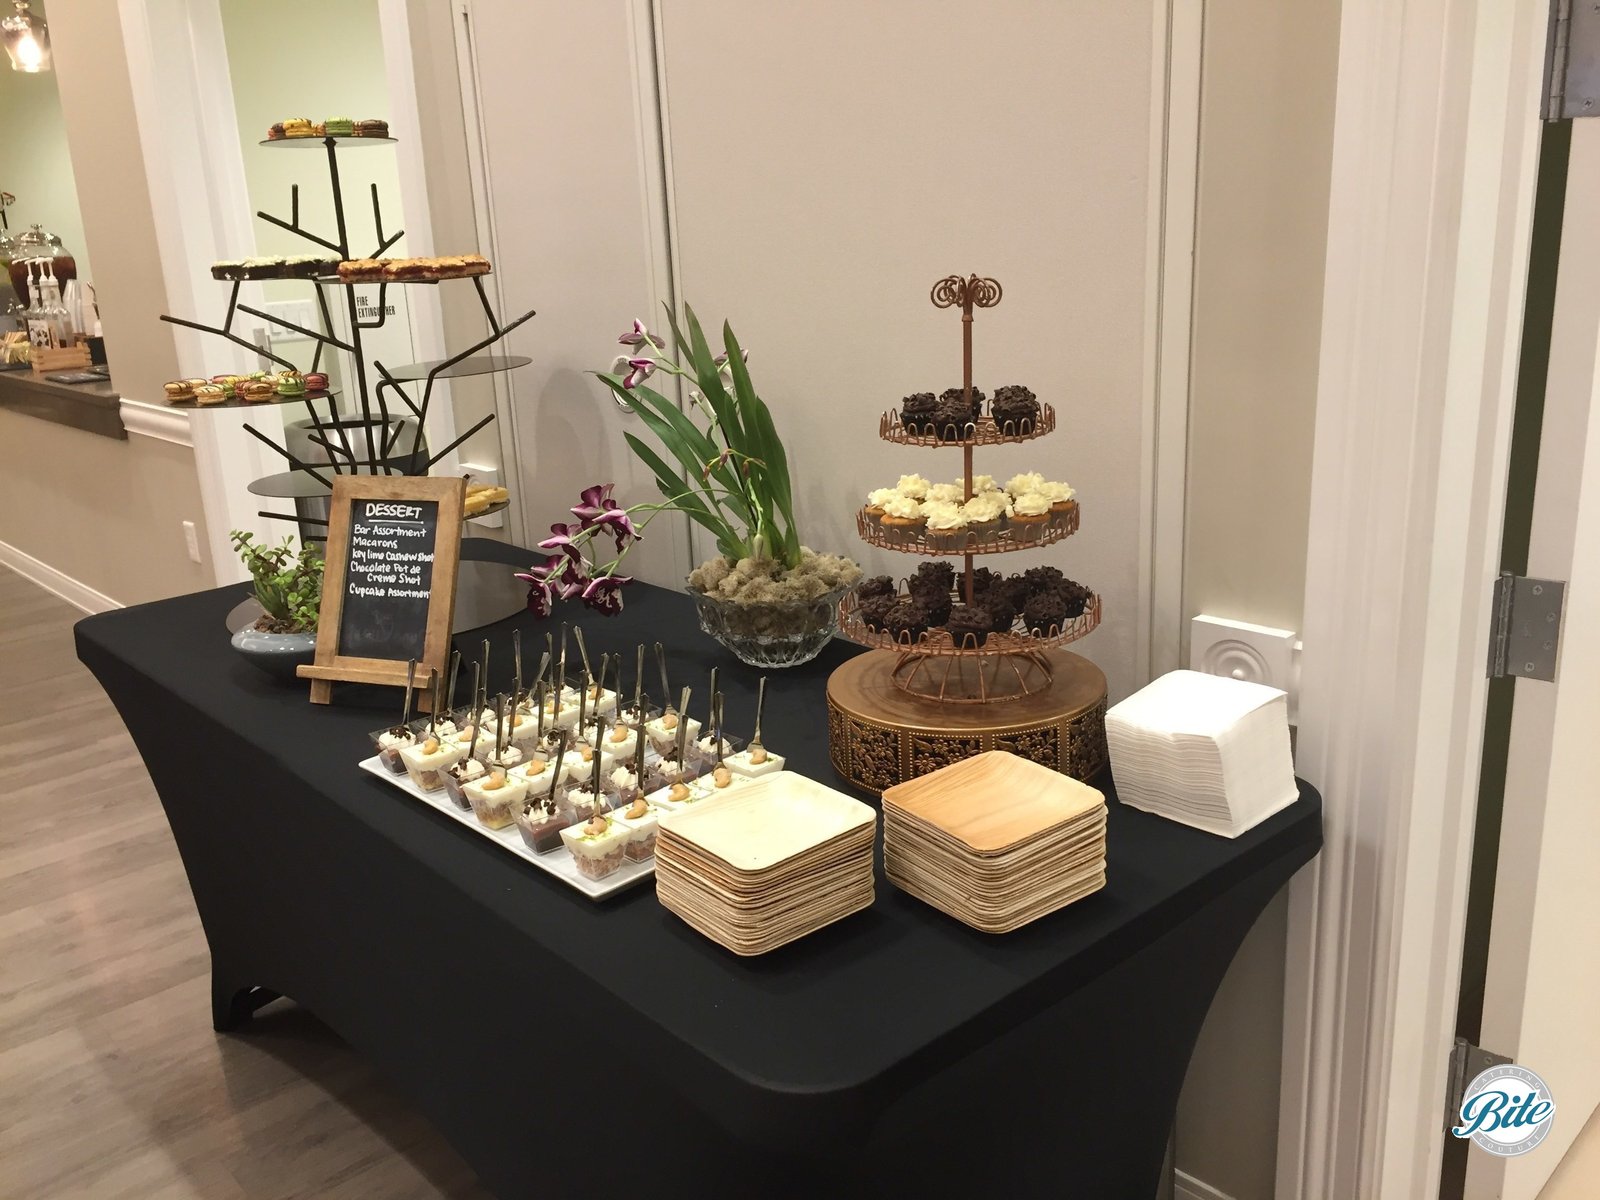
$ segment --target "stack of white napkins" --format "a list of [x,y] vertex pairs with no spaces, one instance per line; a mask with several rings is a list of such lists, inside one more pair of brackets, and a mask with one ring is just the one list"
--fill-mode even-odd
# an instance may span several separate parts
[[761,955],[873,904],[874,896],[873,858],[877,813],[861,802],[796,773],[780,771],[755,779],[725,794],[660,817],[655,861],[658,900],[692,927],[738,955]]
[[1215,834],[1234,838],[1295,801],[1298,795],[1292,759],[1285,692],[1260,684],[1185,670],[1167,673],[1108,711],[1105,724],[1117,797],[1124,803]]

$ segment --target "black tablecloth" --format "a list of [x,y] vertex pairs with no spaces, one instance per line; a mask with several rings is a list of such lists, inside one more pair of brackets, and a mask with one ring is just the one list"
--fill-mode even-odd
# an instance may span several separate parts
[[[244,591],[226,588],[88,618],[77,626],[79,655],[105,685],[140,749],[173,827],[213,955],[215,1024],[224,1029],[248,1018],[247,988],[272,988],[311,1008],[406,1089],[501,1196],[617,1195],[818,1195],[850,1178],[907,1193],[1149,1197],[1189,1055],[1221,974],[1263,905],[1320,846],[1320,800],[1307,785],[1296,804],[1235,841],[1213,837],[1119,805],[1108,785],[1108,886],[1101,892],[1003,938],[973,932],[882,881],[873,908],[762,958],[741,960],[698,936],[660,906],[647,885],[597,904],[358,769],[371,730],[394,721],[398,692],[341,684],[329,709],[259,674],[229,648],[222,620]],[[721,666],[730,733],[746,737],[757,675],[699,632],[687,598],[636,584],[620,617],[604,620],[575,607],[556,616],[582,621],[591,653],[626,651],[630,687],[634,645],[659,640],[668,646],[673,687],[694,686],[699,710],[712,666]],[[843,788],[827,758],[824,680],[855,648],[835,642],[812,664],[771,677],[764,740],[798,771]],[[469,658],[491,637],[493,687],[509,684],[511,627],[521,624],[531,672],[548,627],[523,616],[457,640]],[[521,563],[522,552],[478,542],[473,552]]]

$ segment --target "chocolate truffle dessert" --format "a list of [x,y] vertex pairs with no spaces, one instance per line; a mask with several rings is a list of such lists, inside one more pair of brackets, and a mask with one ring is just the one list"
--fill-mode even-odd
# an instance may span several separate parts
[[1002,592],[1009,598],[1013,611],[1021,612],[1031,591],[1023,574],[1009,576],[995,585],[993,591]]
[[987,567],[975,567],[972,573],[974,596],[989,592],[994,587],[1004,579],[1003,574]]
[[953,601],[950,592],[929,588],[911,593],[913,601],[922,607],[927,624],[931,627],[941,626],[945,623],[951,612]]
[[864,624],[873,632],[883,632],[885,627],[885,616],[898,602],[898,596],[892,595],[876,595],[861,601],[858,611]]
[[1028,585],[1028,591],[1030,595],[1045,591],[1058,590],[1065,580],[1064,573],[1056,567],[1044,565],[1029,568],[1022,574]]
[[884,618],[884,630],[903,642],[914,643],[928,629],[928,621],[925,609],[920,602],[910,599],[903,599],[895,602],[888,610]]
[[998,388],[990,405],[991,414],[1003,433],[1010,435],[1024,435],[1032,432],[1040,413],[1040,406],[1034,393],[1023,385],[1008,385]]
[[901,417],[904,427],[912,433],[924,434],[933,432],[933,418],[938,405],[934,394],[930,392],[907,395],[902,402]]
[[995,587],[979,596],[975,596],[975,604],[983,608],[989,613],[994,631],[1006,631],[1012,627],[1018,610],[1007,591],[999,587]]
[[[941,399],[932,413],[932,431],[939,442],[958,442],[970,436],[970,426],[974,419],[958,389],[952,398]],[[952,397],[948,391],[945,397]]]
[[942,561],[923,561],[908,582],[908,587],[914,594],[926,589],[948,592],[953,588],[955,581],[955,569],[951,563]]
[[960,647],[971,645],[982,646],[993,628],[992,616],[986,608],[976,605],[959,605],[952,610],[945,625],[955,646]]
[[888,575],[879,575],[865,579],[858,585],[857,592],[859,598],[863,601],[880,596],[894,596],[897,590],[895,583],[892,577]]
[[1054,590],[1064,603],[1066,614],[1069,618],[1080,616],[1085,610],[1093,595],[1090,588],[1067,578]]
[[[967,419],[975,423],[980,417],[985,399],[985,393],[974,385],[971,394],[970,415]],[[947,390],[940,394],[940,401],[953,407],[961,407],[965,391],[960,387],[955,387]]]
[[1060,632],[1067,622],[1066,604],[1057,593],[1046,591],[1030,597],[1023,611],[1024,622],[1030,631],[1037,636],[1047,636]]

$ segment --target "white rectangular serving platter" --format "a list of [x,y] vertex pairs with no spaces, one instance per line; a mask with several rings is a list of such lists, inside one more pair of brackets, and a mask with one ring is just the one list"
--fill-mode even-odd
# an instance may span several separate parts
[[464,811],[456,807],[443,790],[435,793],[424,793],[413,784],[408,774],[395,774],[383,766],[378,756],[374,755],[358,763],[362,769],[394,786],[420,802],[456,820],[502,848],[594,900],[599,900],[655,878],[654,858],[643,862],[625,861],[620,869],[604,879],[592,880],[580,874],[571,855],[565,848],[542,855],[536,854],[528,848],[515,824],[497,832],[484,826],[470,810]]

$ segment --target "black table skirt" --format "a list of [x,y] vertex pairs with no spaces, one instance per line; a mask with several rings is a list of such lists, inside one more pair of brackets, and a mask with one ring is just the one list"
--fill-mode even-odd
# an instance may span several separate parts
[[[1216,838],[1117,804],[1108,779],[1108,886],[1101,892],[1003,938],[971,931],[880,880],[873,908],[760,959],[741,960],[698,936],[660,906],[647,885],[596,904],[356,768],[370,730],[394,721],[397,692],[342,684],[330,709],[257,673],[229,648],[222,619],[244,591],[231,587],[88,618],[77,625],[78,652],[112,697],[142,754],[171,823],[212,953],[215,1026],[242,1029],[266,988],[313,1010],[412,1097],[500,1196],[822,1196],[868,1184],[896,1195],[1151,1197],[1193,1042],[1226,967],[1263,906],[1320,847],[1320,798],[1304,784],[1300,801],[1239,839]],[[583,623],[592,655],[633,649],[640,640],[667,644],[674,688],[690,684],[703,704],[710,667],[721,666],[730,733],[746,737],[757,675],[699,632],[686,597],[636,584],[622,616],[607,621],[576,608],[557,614]],[[813,664],[771,677],[764,735],[792,768],[842,788],[827,759],[824,680],[855,648],[835,643]],[[535,665],[545,626],[522,616],[492,628],[494,687],[509,684],[511,627],[520,624]],[[481,542],[475,552],[523,562],[521,552]],[[457,640],[470,657],[482,634]]]

